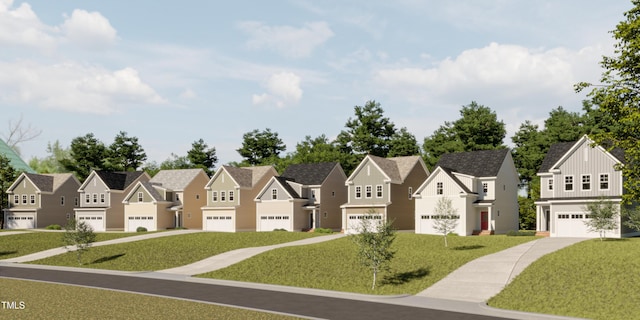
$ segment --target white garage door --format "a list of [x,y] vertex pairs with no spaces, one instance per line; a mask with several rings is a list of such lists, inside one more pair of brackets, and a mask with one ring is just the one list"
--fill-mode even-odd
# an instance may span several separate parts
[[376,231],[378,226],[382,223],[382,214],[347,214],[347,225],[346,234],[354,234],[358,233],[362,228],[363,220],[369,220],[365,223],[369,226],[366,228],[370,231]]
[[226,215],[219,215],[213,216],[209,215],[204,217],[205,222],[204,225],[204,229],[208,231],[227,232],[235,232],[235,222],[232,216]]
[[78,223],[83,222],[88,225],[96,232],[102,232],[106,231],[106,228],[104,222],[103,216],[91,215],[78,215],[77,219]]
[[293,231],[291,224],[291,220],[290,216],[286,215],[261,215],[260,217],[258,229],[257,231],[272,231],[276,229],[283,229],[289,231]]
[[584,223],[586,221],[584,213],[557,213],[556,218],[556,230],[555,235],[559,237],[596,237],[599,235],[596,233],[592,233],[588,232],[588,229]]
[[157,231],[156,224],[153,216],[129,216],[127,223],[127,232],[136,232],[138,227],[143,227],[147,229],[147,231]]
[[425,214],[421,215],[418,223],[418,227],[416,231],[416,233],[425,234],[437,234],[437,233],[433,227],[433,219],[431,219],[431,215]]
[[33,215],[7,215],[6,222],[6,229],[31,229],[35,228],[35,220]]

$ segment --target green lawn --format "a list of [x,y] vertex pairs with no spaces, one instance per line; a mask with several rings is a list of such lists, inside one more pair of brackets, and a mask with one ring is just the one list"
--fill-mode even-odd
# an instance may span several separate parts
[[[27,233],[11,235],[0,236],[0,259],[7,259],[63,246],[62,238],[64,234],[61,232],[31,232]],[[104,241],[119,238],[137,235],[141,233],[96,233],[97,237],[97,241]]]
[[[91,268],[130,271],[146,271],[167,269],[188,264],[228,251],[240,248],[262,246],[299,240],[320,235],[320,234],[297,232],[258,232],[224,233],[202,232],[197,233],[164,237],[133,242],[96,247],[92,248],[83,255],[84,267]],[[78,266],[75,253],[71,252],[31,262],[29,263],[64,266]]]
[[521,274],[499,294],[489,301],[490,306],[500,308],[594,319],[628,319],[637,318],[640,313],[640,259],[640,238],[602,241],[596,239],[579,243],[543,257],[535,262]]
[[262,319],[266,320],[279,319],[296,319],[281,315],[182,300],[106,290],[56,284],[0,278],[0,301],[23,303],[25,309],[15,310],[0,308],[0,319]]
[[526,237],[489,236],[485,237],[449,237],[449,248],[444,247],[442,236],[422,235],[399,233],[394,244],[397,254],[391,265],[391,271],[379,277],[378,286],[374,292],[370,289],[372,278],[371,272],[360,265],[357,256],[355,244],[348,237],[312,245],[282,248],[267,252],[224,269],[199,275],[203,277],[323,289],[372,294],[415,294],[430,286],[467,262],[479,257],[536,239],[530,236]]

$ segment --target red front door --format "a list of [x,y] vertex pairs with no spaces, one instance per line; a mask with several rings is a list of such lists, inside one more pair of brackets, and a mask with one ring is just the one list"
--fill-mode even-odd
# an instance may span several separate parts
[[481,213],[481,230],[488,230],[488,212],[484,211],[482,212]]

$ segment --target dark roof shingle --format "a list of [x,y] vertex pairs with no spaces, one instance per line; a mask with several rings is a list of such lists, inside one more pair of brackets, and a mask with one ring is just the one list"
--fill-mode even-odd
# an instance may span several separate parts
[[293,164],[288,166],[283,173],[281,177],[291,180],[303,185],[321,185],[326,179],[330,173],[337,164],[337,162],[326,162],[322,163]]
[[500,169],[509,150],[510,149],[497,149],[495,150],[484,150],[465,152],[460,152],[443,154],[436,165],[450,170],[454,172],[465,174],[477,177],[490,177],[497,176]]
[[108,171],[96,171],[96,174],[102,179],[109,189],[114,190],[124,190],[144,173],[143,171],[114,172]]

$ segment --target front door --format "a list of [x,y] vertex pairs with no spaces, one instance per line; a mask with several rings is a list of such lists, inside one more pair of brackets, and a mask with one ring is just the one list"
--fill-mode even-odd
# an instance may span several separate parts
[[309,229],[313,229],[314,227],[314,212],[311,212],[309,215]]
[[481,230],[488,230],[488,212],[486,211],[482,211],[481,214]]

